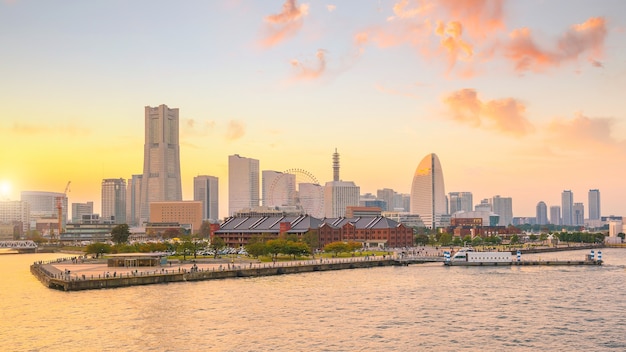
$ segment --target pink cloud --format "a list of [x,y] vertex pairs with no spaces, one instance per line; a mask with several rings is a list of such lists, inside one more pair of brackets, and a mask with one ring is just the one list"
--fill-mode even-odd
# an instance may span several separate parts
[[443,101],[449,109],[453,120],[466,124],[476,128],[484,128],[490,130],[494,130],[518,137],[526,135],[534,131],[533,125],[529,122],[525,116],[526,107],[523,103],[513,98],[508,98],[486,101],[481,101],[478,97],[477,92],[473,89],[463,89],[454,92],[445,97]]
[[546,129],[550,143],[563,149],[585,150],[594,149],[601,149],[617,147],[626,151],[626,144],[624,140],[617,140],[612,135],[612,130],[615,120],[611,118],[598,118],[588,117],[578,113],[575,118],[567,120],[563,119],[556,119],[549,123]]
[[326,68],[326,50],[320,49],[316,52],[317,64],[313,67],[306,64],[300,61],[295,59],[291,61],[291,66],[296,70],[295,78],[301,80],[309,80],[318,78],[325,72]]
[[440,0],[439,3],[444,10],[451,18],[462,23],[470,36],[480,38],[485,37],[493,33],[500,31],[504,29],[504,0],[465,0],[461,1],[455,0]]
[[267,47],[273,46],[295,35],[300,29],[302,27],[303,19],[308,13],[308,4],[297,5],[295,0],[286,0],[280,13],[268,16],[264,19],[267,23],[266,33],[261,43],[262,46]]
[[245,135],[245,124],[242,122],[235,120],[231,120],[228,124],[226,134],[225,136],[228,141],[234,141],[238,139],[239,139]]
[[578,60],[580,56],[586,55],[588,60],[599,62],[595,59],[602,55],[605,40],[607,32],[606,27],[606,21],[601,17],[594,17],[581,24],[574,25],[567,31],[562,36],[557,42],[552,49],[543,49],[536,42],[528,28],[523,28],[515,30],[510,34],[510,41],[506,46],[506,51],[505,56],[513,61],[516,71],[521,72],[531,70],[536,72],[540,72],[548,68],[560,66],[563,63]]

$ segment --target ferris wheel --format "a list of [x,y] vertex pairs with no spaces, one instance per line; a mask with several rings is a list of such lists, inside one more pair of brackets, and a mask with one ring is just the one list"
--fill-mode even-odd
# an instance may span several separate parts
[[268,206],[295,206],[301,209],[307,214],[317,217],[323,217],[323,201],[324,195],[323,188],[313,174],[303,169],[293,168],[284,171],[273,180],[268,193],[267,202]]

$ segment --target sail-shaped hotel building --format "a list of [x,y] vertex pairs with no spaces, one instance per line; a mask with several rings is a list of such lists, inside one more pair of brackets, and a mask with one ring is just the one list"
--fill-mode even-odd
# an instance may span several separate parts
[[429,228],[436,228],[441,226],[442,215],[447,214],[444,181],[441,164],[436,154],[432,153],[422,159],[417,168],[414,174],[411,188],[410,209],[410,213],[419,215],[425,226]]

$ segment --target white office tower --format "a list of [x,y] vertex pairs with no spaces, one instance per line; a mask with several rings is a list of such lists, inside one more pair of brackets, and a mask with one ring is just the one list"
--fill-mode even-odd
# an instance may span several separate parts
[[508,197],[500,197],[498,194],[491,199],[492,211],[500,216],[498,226],[507,226],[511,224],[513,219],[512,206],[512,198]]
[[449,192],[449,214],[453,214],[460,211],[469,212],[473,211],[473,196],[471,192]]
[[137,226],[141,226],[140,219],[140,212],[141,206],[140,202],[141,198],[141,182],[144,175],[132,175],[130,179],[129,178],[127,183],[126,200],[126,216],[127,224],[132,227]]
[[411,214],[418,214],[427,228],[436,228],[442,226],[442,216],[447,213],[445,190],[444,181],[441,164],[435,153],[426,155],[419,164],[414,174],[411,189]]
[[126,223],[126,181],[122,178],[117,179],[105,179],[102,181],[101,192],[101,217],[105,220],[111,220],[117,224],[122,224]]
[[354,182],[350,181],[340,181],[340,173],[339,154],[336,148],[333,157],[333,181],[326,183],[324,187],[324,216],[328,218],[343,217],[346,213],[346,208],[349,206],[359,206],[360,196],[360,187],[356,186]]
[[286,173],[270,170],[262,170],[262,205],[267,207],[288,206],[295,206],[297,201],[296,178],[295,174]]
[[194,201],[200,201],[202,204],[202,219],[205,220],[215,221],[219,220],[219,202],[218,191],[219,181],[217,177],[204,175],[194,177]]
[[260,195],[259,188],[259,160],[250,158],[242,157],[237,154],[229,156],[229,183],[228,187],[229,193],[228,216],[232,216],[237,212],[243,209],[250,208],[254,208],[259,206]]
[[570,226],[574,225],[573,218],[573,194],[571,190],[566,190],[562,192],[562,221],[561,225]]
[[589,190],[588,196],[589,218],[591,220],[599,220],[601,217],[601,212],[600,193],[598,189]]
[[66,226],[68,213],[68,197],[63,193],[36,191],[21,191],[21,200],[28,203],[30,207],[30,219],[31,221],[39,219],[54,218],[58,218],[58,210],[57,205],[59,205],[58,201],[60,200],[60,204],[62,208],[61,222],[63,227]]
[[179,109],[169,109],[165,104],[157,107],[145,106],[145,134],[143,175],[141,185],[140,225],[149,220],[150,202],[175,201],[182,201],[182,193],[180,163],[179,132]]

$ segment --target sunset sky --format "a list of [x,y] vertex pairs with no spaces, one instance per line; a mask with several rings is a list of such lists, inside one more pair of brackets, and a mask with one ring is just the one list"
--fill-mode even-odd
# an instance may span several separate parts
[[495,195],[513,198],[513,216],[534,216],[537,202],[559,205],[562,190],[573,190],[574,202],[585,202],[585,218],[588,214],[587,191],[596,188],[601,191],[602,215],[626,215],[626,0],[530,0],[352,1],[177,1],[133,0],[48,1],[0,0],[0,101],[1,105],[0,194],[3,199],[20,200],[20,191],[62,191],[70,180],[69,203],[93,201],[99,213],[102,178],[126,178],[143,172],[144,107],[163,104],[180,109],[181,164],[184,200],[192,200],[194,175],[216,175],[220,181],[220,217],[227,215],[228,155],[236,154],[260,160],[260,170],[306,169],[322,183],[332,180],[332,154],[336,147],[341,156],[341,179],[359,184],[362,194],[387,187],[408,194],[416,166],[427,153],[437,153],[443,168],[446,191],[472,191],[475,203]]

